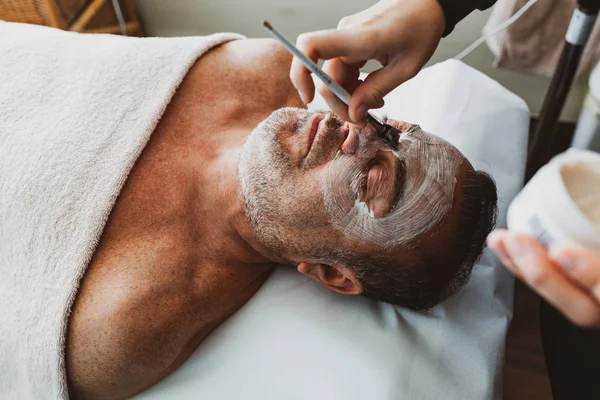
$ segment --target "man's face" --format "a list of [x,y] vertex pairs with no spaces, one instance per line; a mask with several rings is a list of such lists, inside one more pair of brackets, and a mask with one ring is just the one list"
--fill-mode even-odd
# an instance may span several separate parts
[[396,152],[385,147],[369,128],[362,131],[337,119],[334,114],[287,108],[275,111],[251,133],[241,155],[239,167],[240,182],[248,216],[262,241],[292,262],[325,262],[342,254],[366,255],[376,252],[389,251],[433,229],[441,223],[452,207],[457,177],[464,169],[459,166],[465,159],[452,145],[410,124],[396,121],[387,121],[402,131],[399,148]]

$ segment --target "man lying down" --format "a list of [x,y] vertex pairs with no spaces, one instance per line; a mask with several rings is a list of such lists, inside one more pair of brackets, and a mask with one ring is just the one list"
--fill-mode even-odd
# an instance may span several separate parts
[[290,56],[274,42],[257,40],[231,42],[212,51],[196,63],[177,92],[122,191],[80,289],[69,328],[67,362],[70,390],[74,397],[125,397],[147,388],[177,368],[215,327],[242,306],[258,289],[276,264],[289,264],[321,284],[346,295],[361,295],[419,310],[434,306],[465,284],[495,219],[496,189],[490,177],[475,170],[454,146],[404,122],[388,121],[404,131],[398,152],[389,151],[373,135],[361,134],[331,114],[306,111],[288,79]]
[[407,122],[387,121],[402,130],[399,151],[390,151],[369,130],[347,125],[328,112],[308,112],[288,79],[291,57],[276,43],[269,40],[231,41],[213,49],[195,63],[176,92],[122,188],[79,287],[68,323],[65,350],[68,391],[72,398],[124,398],[143,391],[173,372],[217,326],[235,312],[260,288],[276,265],[288,264],[328,288],[347,295],[361,295],[417,310],[429,309],[460,289],[467,281],[495,219],[497,197],[494,183],[484,172],[476,171],[460,152],[450,144]]

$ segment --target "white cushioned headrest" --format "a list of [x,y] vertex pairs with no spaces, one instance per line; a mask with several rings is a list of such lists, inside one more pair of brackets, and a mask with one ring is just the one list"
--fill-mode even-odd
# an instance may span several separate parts
[[[238,312],[213,332],[178,371],[138,397],[150,399],[178,399],[195,398],[229,400],[300,400],[325,399],[329,400],[488,399],[501,397],[504,340],[512,309],[512,278],[486,250],[466,289],[428,313],[418,313],[359,297],[342,296],[316,284],[298,273],[291,267],[283,267],[274,273],[260,291]],[[388,96],[384,110],[390,117],[420,124],[425,130],[442,136],[458,147],[476,167],[492,174],[498,183],[501,215],[522,184],[529,116],[525,102],[488,77],[458,61],[447,61],[426,69]],[[317,100],[311,107],[323,107],[322,100]]]

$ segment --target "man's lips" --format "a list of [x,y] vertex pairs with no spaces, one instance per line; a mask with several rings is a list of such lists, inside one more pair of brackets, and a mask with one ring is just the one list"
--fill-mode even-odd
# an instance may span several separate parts
[[309,124],[309,128],[307,138],[306,150],[305,157],[310,153],[316,137],[320,130],[324,127],[325,123],[326,116],[321,114],[316,114],[310,119]]
[[358,146],[358,134],[353,125],[346,123],[339,128],[342,130],[343,135],[340,142],[335,145],[335,141],[322,140],[324,135],[334,135],[334,132],[330,132],[329,121],[336,117],[332,114],[325,115],[321,114],[316,114],[309,120],[305,157],[308,157],[312,150],[328,150],[320,147],[326,146],[325,143],[332,144],[338,149],[347,154],[353,154]]

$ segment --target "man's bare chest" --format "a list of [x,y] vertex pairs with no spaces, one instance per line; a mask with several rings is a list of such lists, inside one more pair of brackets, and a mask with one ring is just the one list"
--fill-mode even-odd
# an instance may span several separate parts
[[148,387],[162,379],[181,365],[204,339],[220,324],[244,304],[258,289],[267,277],[265,273],[253,277],[245,273],[238,273],[223,266],[213,265],[199,266],[197,258],[182,250],[185,246],[172,238],[167,240],[163,238],[145,242],[115,241],[107,245],[101,244],[81,284],[68,325],[67,348],[67,371],[70,385],[76,388],[78,382],[88,388],[114,387],[128,395]]
[[246,302],[266,279],[264,272],[241,270],[216,262],[203,229],[203,221],[195,214],[194,185],[182,157],[178,158],[175,146],[162,146],[152,141],[132,171],[112,211],[94,255],[82,280],[68,325],[67,348],[67,371],[71,387],[78,387],[77,382],[88,388],[113,386],[127,394],[131,388],[143,389],[155,383],[178,367],[211,331]]

